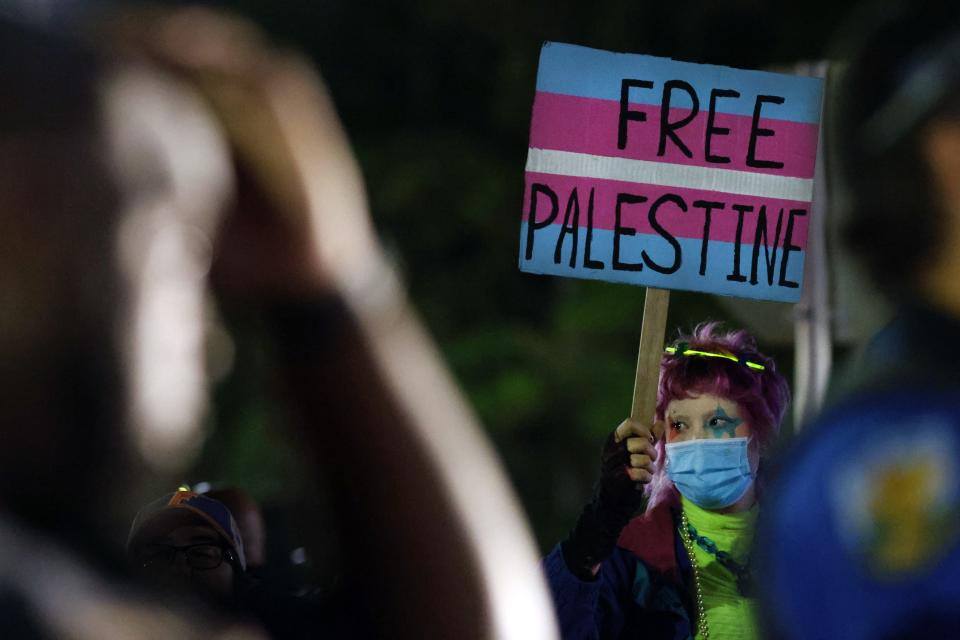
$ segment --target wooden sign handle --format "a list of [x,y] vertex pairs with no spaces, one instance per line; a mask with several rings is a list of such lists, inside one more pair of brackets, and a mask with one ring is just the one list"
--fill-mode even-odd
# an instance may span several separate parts
[[[649,424],[655,413],[660,361],[663,353],[667,313],[669,304],[669,290],[652,288],[647,287],[642,322],[639,352],[637,362],[632,405],[630,415],[634,420]],[[662,437],[663,433],[654,433],[656,439]]]

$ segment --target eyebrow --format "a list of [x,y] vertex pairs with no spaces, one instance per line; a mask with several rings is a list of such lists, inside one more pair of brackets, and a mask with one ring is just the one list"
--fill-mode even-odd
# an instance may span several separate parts
[[714,417],[717,416],[729,418],[733,420],[739,420],[742,418],[740,416],[729,413],[721,406],[718,404],[716,408],[715,408],[709,412],[704,412],[704,416]]

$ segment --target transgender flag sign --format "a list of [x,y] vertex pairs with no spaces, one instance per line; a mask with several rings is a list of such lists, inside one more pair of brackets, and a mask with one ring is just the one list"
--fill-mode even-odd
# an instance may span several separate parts
[[527,272],[630,283],[666,289],[683,289],[735,296],[794,302],[800,297],[814,176],[823,85],[820,79],[688,63],[641,55],[615,53],[559,43],[545,43],[541,52],[527,161],[520,244],[520,269]]

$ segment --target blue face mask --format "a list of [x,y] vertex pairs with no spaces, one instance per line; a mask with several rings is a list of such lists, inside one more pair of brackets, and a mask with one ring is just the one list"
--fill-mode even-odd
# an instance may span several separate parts
[[747,450],[748,437],[720,439],[704,439],[666,444],[667,464],[667,474],[682,495],[702,508],[714,510],[727,507],[735,503],[746,493],[753,481]]

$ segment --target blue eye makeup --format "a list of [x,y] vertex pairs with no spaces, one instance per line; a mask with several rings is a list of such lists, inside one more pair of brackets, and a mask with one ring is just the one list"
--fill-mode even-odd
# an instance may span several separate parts
[[735,431],[738,425],[742,424],[744,420],[728,415],[719,404],[714,414],[707,420],[707,427],[713,432],[714,436],[719,437],[725,435],[731,437],[735,437]]

